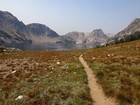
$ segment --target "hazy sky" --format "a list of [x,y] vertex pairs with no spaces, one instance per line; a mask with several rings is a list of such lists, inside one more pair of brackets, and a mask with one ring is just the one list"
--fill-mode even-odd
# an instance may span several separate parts
[[114,34],[118,32],[124,28],[133,20],[140,17],[140,0],[0,0],[0,10],[5,11],[9,11],[21,21],[22,21],[26,24],[33,23],[33,22],[37,23],[41,23],[46,25],[57,32],[59,34],[65,34],[71,31],[90,32],[94,29],[101,28],[106,33],[114,33]]

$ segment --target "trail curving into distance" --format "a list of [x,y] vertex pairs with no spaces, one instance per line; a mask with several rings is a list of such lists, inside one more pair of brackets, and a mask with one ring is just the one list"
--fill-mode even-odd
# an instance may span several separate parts
[[81,62],[85,69],[88,79],[88,85],[90,89],[90,93],[93,101],[93,105],[118,105],[114,102],[116,101],[112,98],[110,98],[106,96],[105,95],[103,91],[101,86],[98,84],[94,74],[91,68],[88,67],[90,66],[88,66],[86,61],[84,60],[82,56],[83,56],[82,54],[79,58],[80,63]]

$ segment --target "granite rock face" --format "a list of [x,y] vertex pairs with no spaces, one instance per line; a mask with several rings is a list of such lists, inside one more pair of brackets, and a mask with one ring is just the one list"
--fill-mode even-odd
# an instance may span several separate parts
[[108,41],[108,36],[104,34],[105,33],[101,30],[103,29],[97,29],[93,30],[90,34],[89,32],[89,35],[87,35],[85,43],[89,43],[87,44],[91,43],[95,43],[96,44],[97,43],[101,45],[104,45],[102,44],[106,43],[107,39]]
[[107,37],[101,29],[96,29],[94,30],[93,31],[89,33],[77,32],[71,32],[65,35],[64,35],[67,39],[71,39],[75,44],[92,44],[96,46],[96,45],[99,46],[105,43],[106,43],[107,39],[108,41],[108,35]]

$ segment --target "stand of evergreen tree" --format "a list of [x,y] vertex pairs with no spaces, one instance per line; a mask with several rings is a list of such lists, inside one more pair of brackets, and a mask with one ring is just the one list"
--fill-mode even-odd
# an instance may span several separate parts
[[4,52],[4,47],[0,47],[0,53]]
[[116,39],[115,42],[115,44],[120,43],[129,42],[130,41],[139,40],[140,38],[140,32],[139,31],[137,32],[133,33],[135,34],[130,35],[126,35],[122,38],[120,40]]

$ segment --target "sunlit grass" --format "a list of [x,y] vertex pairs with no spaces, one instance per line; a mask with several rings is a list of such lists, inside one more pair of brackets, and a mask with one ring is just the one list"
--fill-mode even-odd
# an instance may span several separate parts
[[84,55],[84,57],[90,66],[94,71],[95,74],[98,79],[98,81],[102,86],[104,90],[105,93],[109,96],[115,97],[120,105],[139,105],[140,103],[140,40],[135,41],[126,43],[109,46],[100,48],[93,49],[92,51]]

